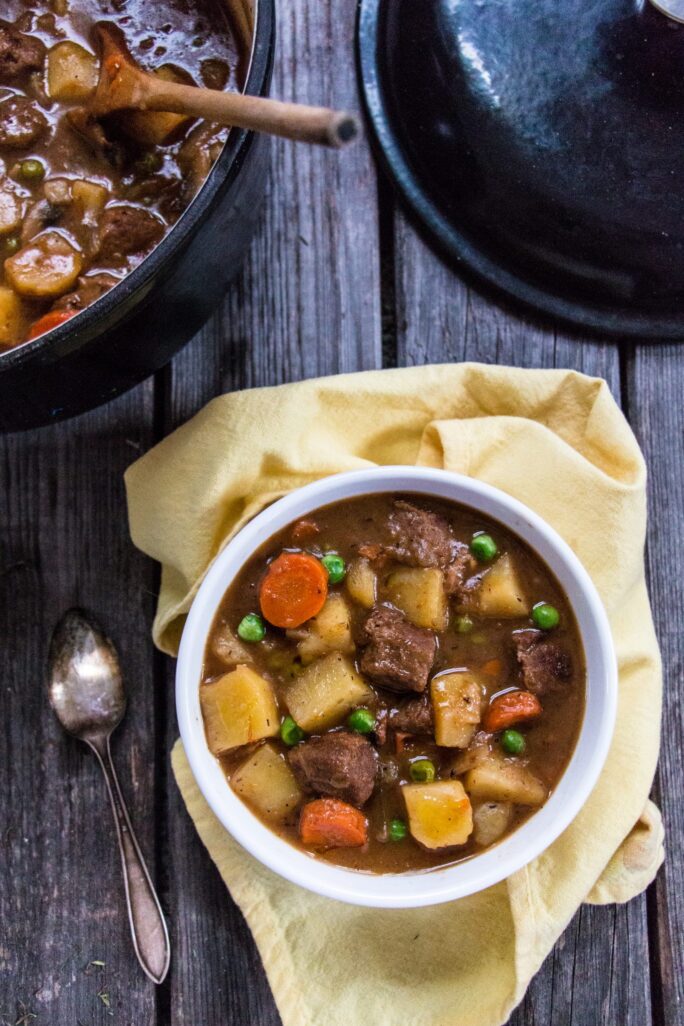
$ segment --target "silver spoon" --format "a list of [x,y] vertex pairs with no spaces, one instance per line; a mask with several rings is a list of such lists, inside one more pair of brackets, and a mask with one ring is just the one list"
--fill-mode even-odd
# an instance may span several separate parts
[[170,946],[167,928],[157,896],[134,833],[111,758],[110,735],[122,720],[126,706],[126,697],[115,647],[96,622],[81,609],[70,609],[56,626],[51,640],[49,660],[49,700],[64,730],[88,744],[97,757],[104,774],[112,807],[121,857],[129,919],[135,952],[145,973],[157,984],[162,982],[168,970],[170,958]]

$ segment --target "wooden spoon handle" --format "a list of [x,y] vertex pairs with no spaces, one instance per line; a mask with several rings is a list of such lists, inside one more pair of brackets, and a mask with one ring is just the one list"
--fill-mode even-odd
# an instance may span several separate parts
[[339,148],[352,142],[360,133],[360,124],[356,115],[329,109],[302,105],[238,93],[206,89],[165,81],[149,74],[141,74],[138,79],[139,91],[138,104],[141,109],[187,114],[215,123],[268,133],[299,141]]

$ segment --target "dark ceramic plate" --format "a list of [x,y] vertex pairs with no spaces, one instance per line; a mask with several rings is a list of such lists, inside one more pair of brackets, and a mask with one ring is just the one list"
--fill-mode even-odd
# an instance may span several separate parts
[[586,329],[643,339],[684,339],[684,27],[663,16],[646,0],[361,0],[358,28],[360,71],[367,110],[388,169],[411,207],[441,249],[488,284],[530,307]]

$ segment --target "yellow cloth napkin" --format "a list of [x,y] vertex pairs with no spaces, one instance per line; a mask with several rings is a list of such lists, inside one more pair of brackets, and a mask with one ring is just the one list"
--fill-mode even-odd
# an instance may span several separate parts
[[221,396],[130,468],[126,476],[132,537],[137,545],[162,563],[162,585],[154,631],[155,642],[167,652],[176,652],[184,618],[201,578],[225,542],[264,505],[290,489],[327,474],[379,464],[419,464],[443,467],[479,478],[522,500],[549,521],[573,548],[594,579],[609,614],[619,660],[620,688],[616,735],[600,781],[580,814],[548,851],[504,883],[457,902],[421,910],[366,910],[316,897],[280,879],[248,856],[218,824],[196,787],[179,742],[172,755],[176,779],[200,835],[253,931],[285,1026],[500,1026],[523,996],[528,983],[581,902],[627,901],[646,887],[663,860],[663,832],[658,810],[647,800],[658,754],[661,693],[660,662],[644,580],[643,553],[646,521],[645,468],[637,443],[604,381],[565,371],[526,370],[466,364],[361,373]]

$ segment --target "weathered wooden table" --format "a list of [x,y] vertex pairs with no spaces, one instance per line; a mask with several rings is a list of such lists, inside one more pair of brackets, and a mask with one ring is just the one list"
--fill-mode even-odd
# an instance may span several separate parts
[[[364,144],[340,156],[276,142],[264,215],[243,272],[217,315],[167,370],[104,409],[58,427],[0,439],[0,676],[2,687],[2,736],[0,746],[0,1022],[58,1026],[271,1026],[279,1021],[251,936],[194,832],[169,771],[169,751],[176,735],[172,666],[149,643],[158,569],[134,549],[128,538],[122,476],[127,465],[216,394],[229,390],[365,368],[469,359],[534,367],[570,367],[606,378],[644,447],[650,470],[651,524],[648,547],[651,594],[665,663],[664,747],[654,792],[667,821],[669,859],[650,892],[625,907],[581,908],[510,1022],[516,1026],[678,1026],[684,1023],[684,844],[682,679],[684,622],[684,350],[672,345],[621,345],[585,339],[528,320],[486,299],[442,265],[407,222]],[[135,962],[122,903],[122,885],[104,790],[94,758],[61,734],[46,703],[43,682],[47,640],[54,622],[74,602],[93,607],[119,642],[132,701],[126,723],[115,738],[115,757],[169,917],[174,955],[169,979],[157,990],[145,979]],[[353,55],[354,0],[281,0],[275,95],[354,106],[358,103]]]

